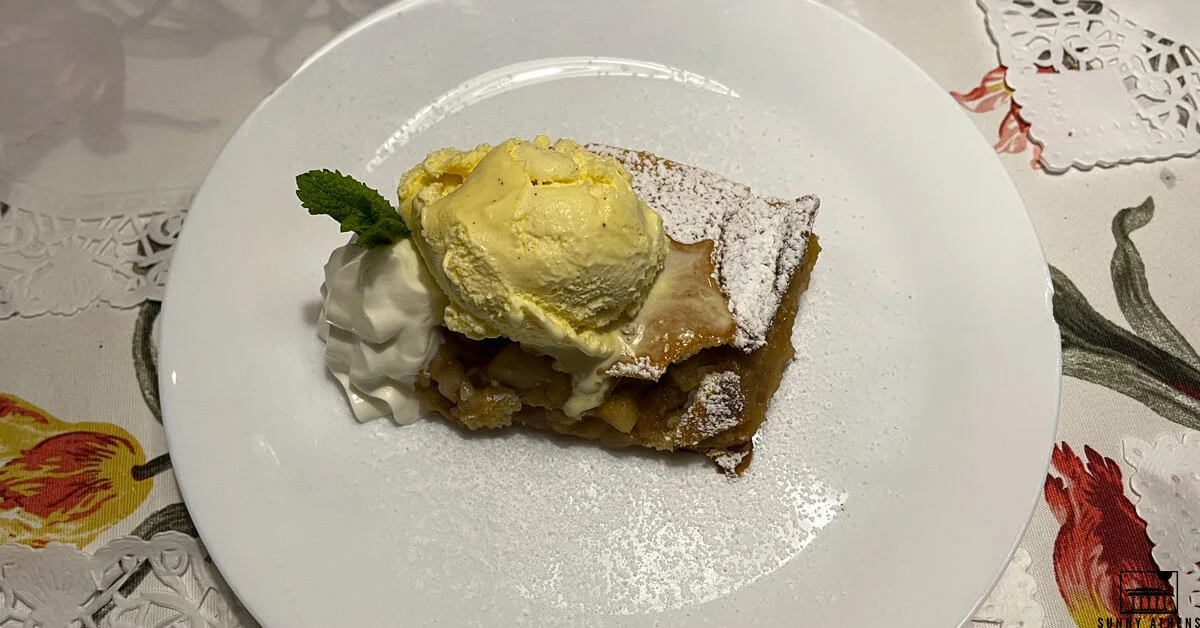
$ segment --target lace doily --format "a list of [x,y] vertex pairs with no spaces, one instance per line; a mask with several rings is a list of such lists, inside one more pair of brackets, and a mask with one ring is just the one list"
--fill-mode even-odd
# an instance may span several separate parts
[[1134,3],[1127,0],[978,0],[987,15],[988,27],[998,47],[1002,64],[1008,67],[1007,80],[1022,108],[1022,116],[1032,125],[1031,136],[1044,147],[1041,160],[1048,171],[1060,172],[1072,167],[1083,168],[1190,155],[1200,151],[1200,53],[1189,44],[1200,44],[1200,26],[1195,3],[1185,0],[1146,0]]
[[246,611],[238,606],[195,538],[176,532],[164,532],[149,540],[122,538],[112,541],[90,556],[68,545],[53,543],[40,550],[13,544],[0,546],[0,628],[126,628],[149,626],[180,628],[232,628],[256,626]]
[[170,248],[179,234],[185,214],[184,210],[125,213],[100,218],[70,218],[34,212],[0,202],[0,319],[15,315],[32,316],[48,313],[72,314],[100,301],[118,307],[131,307],[149,299],[161,299],[170,257]]
[[1030,554],[1023,548],[1018,548],[1013,558],[998,583],[973,619],[972,628],[1042,628],[1044,619],[1044,609],[1035,598],[1037,587],[1036,579],[1028,571],[1032,562]]
[[1179,589],[1177,593],[1180,619],[1200,619],[1200,527],[1197,523],[1200,519],[1200,433],[1189,432],[1182,438],[1163,434],[1154,445],[1135,438],[1127,438],[1123,443],[1124,458],[1136,470],[1130,477],[1131,490],[1137,495],[1136,511],[1147,523],[1146,532],[1154,546],[1152,555],[1160,570],[1178,571]]

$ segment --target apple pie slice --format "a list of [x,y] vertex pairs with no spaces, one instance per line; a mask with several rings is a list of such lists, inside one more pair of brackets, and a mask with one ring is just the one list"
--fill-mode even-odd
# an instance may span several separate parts
[[664,229],[671,240],[663,269],[634,319],[620,324],[629,350],[604,373],[615,380],[604,402],[574,418],[562,411],[572,389],[571,376],[553,369],[552,360],[505,339],[473,340],[449,331],[441,348],[417,378],[416,391],[422,405],[466,429],[498,428],[516,424],[591,439],[613,446],[642,446],[660,450],[690,450],[708,455],[727,474],[740,475],[749,465],[755,436],[794,352],[791,336],[801,294],[806,290],[819,248],[811,229],[820,202],[810,195],[793,200],[756,196],[749,188],[702,169],[636,151],[601,145],[588,145],[587,150],[615,157],[632,174],[634,190],[663,218]]

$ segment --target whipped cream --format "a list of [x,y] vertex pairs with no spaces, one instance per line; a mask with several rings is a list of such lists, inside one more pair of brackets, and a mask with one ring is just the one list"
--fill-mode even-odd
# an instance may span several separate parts
[[325,268],[325,283],[322,287],[323,309],[318,328],[319,334],[326,343],[326,364],[346,392],[354,415],[360,421],[368,421],[390,414],[397,424],[411,424],[419,418],[419,408],[414,389],[416,375],[437,352],[442,338],[438,330],[448,301],[420,259],[411,239],[405,238],[392,245],[366,249],[351,242],[333,251]]

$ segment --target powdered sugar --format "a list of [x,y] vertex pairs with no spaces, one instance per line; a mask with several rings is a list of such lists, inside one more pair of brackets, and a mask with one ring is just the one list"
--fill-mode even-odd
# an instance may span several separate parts
[[739,424],[744,406],[744,399],[741,389],[741,378],[737,373],[730,371],[707,374],[692,394],[689,406],[682,415],[677,431],[677,437],[684,446],[691,446],[735,427]]
[[623,361],[612,365],[604,374],[614,377],[621,377],[657,381],[665,372],[665,367],[657,366],[652,362],[648,356],[640,356],[632,361]]
[[736,470],[749,453],[748,451],[735,451],[723,450],[716,453],[709,454],[710,459],[727,475],[736,477]]
[[663,218],[665,231],[678,242],[691,243],[703,240],[719,241],[722,226],[740,205],[752,200],[749,188],[694,167],[657,159],[634,152],[623,152],[616,156],[633,175],[635,191]]
[[819,203],[815,196],[805,196],[791,201],[754,195],[748,187],[701,169],[629,150],[601,145],[588,145],[589,150],[613,156],[630,171],[636,192],[662,217],[667,234],[677,241],[689,243],[707,239],[715,241],[714,259],[722,289],[729,298],[730,309],[738,325],[735,345],[748,352],[764,345],[766,332],[794,271],[803,262]]
[[731,311],[739,326],[734,345],[748,351],[764,345],[767,331],[793,274],[804,260],[812,225],[819,202],[816,197],[806,196],[790,202],[758,198],[740,206],[741,210],[733,213],[725,224],[721,237],[719,268],[721,284],[729,298]]

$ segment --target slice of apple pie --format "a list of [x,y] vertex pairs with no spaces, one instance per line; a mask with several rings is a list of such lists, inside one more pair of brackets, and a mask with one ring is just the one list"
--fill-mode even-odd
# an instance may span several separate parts
[[660,450],[690,450],[708,455],[729,475],[740,475],[750,463],[754,435],[762,424],[786,366],[794,355],[791,336],[801,294],[807,287],[819,248],[811,230],[820,201],[811,196],[790,200],[757,196],[747,187],[707,171],[642,152],[602,145],[587,145],[586,150],[616,158],[632,176],[634,191],[661,217],[669,242],[661,270],[635,315],[613,321],[626,341],[624,353],[601,373],[610,380],[603,389],[603,401],[575,416],[563,410],[572,394],[572,377],[556,368],[554,359],[506,338],[473,339],[448,330],[439,351],[416,377],[416,393],[423,406],[467,429],[498,428],[516,424],[591,439],[613,446],[637,445]]

